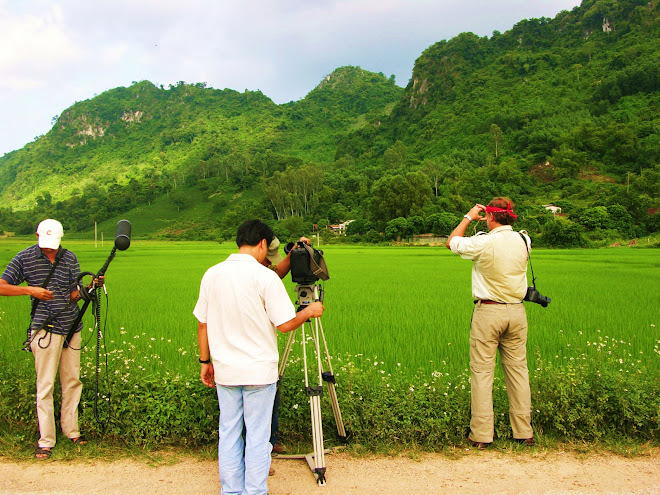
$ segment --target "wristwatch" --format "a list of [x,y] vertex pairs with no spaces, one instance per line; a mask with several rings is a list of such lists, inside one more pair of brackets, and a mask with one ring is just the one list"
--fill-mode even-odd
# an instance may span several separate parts
[[469,220],[471,222],[474,220],[468,215],[470,214],[465,214],[464,217],[465,218]]
[[199,358],[199,362],[203,364],[207,364],[211,363],[211,358],[209,358],[206,360],[201,360],[201,358]]

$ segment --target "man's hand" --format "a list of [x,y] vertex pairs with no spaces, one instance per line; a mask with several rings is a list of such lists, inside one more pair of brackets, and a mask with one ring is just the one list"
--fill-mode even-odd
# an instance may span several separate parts
[[200,377],[203,384],[211,388],[215,388],[216,386],[214,378],[214,368],[212,362],[207,364],[202,364],[201,367]]
[[299,242],[302,242],[308,245],[311,245],[311,241],[310,239],[303,236],[304,237],[300,237]]
[[301,310],[297,312],[294,318],[278,326],[278,330],[284,333],[295,330],[305,322],[311,318],[316,318],[321,317],[325,309],[322,303],[317,301],[308,305]]
[[479,204],[475,204],[468,213],[468,214],[473,221],[477,220],[478,221],[482,221],[486,220],[485,216],[480,215],[486,212],[486,207],[483,205]]
[[[466,230],[472,221],[482,221],[486,220],[485,214],[486,210],[486,206],[479,204],[475,204],[470,210],[467,214],[466,218],[461,219],[460,223],[456,226],[447,239],[446,243],[446,247],[450,249],[451,242],[454,237],[460,237],[464,236]],[[484,215],[482,216],[482,212]]]
[[53,292],[41,287],[37,287],[31,286],[29,289],[29,295],[30,295],[40,300],[47,301],[54,299]]
[[310,318],[314,318],[321,317],[323,313],[325,308],[321,302],[316,302],[309,304],[306,309],[309,312],[308,317]]

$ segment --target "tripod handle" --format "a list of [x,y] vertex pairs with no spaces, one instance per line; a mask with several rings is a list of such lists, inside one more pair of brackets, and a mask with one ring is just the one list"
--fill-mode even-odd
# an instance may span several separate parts
[[318,285],[314,285],[313,287],[314,297],[314,301],[323,303],[324,295],[324,290],[322,287]]

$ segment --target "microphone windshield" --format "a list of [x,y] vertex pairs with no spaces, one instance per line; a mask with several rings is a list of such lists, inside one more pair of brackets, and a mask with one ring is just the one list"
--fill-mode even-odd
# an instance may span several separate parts
[[128,249],[130,245],[131,225],[128,220],[120,220],[117,225],[115,241],[115,246],[117,249],[122,251]]

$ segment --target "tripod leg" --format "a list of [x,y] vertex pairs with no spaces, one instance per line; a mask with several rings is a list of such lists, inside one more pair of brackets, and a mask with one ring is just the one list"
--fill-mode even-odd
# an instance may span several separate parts
[[283,351],[278,370],[278,379],[281,379],[284,373],[290,352],[295,339],[295,335],[298,330],[292,330],[289,334],[285,347]]
[[314,457],[315,465],[314,472],[317,478],[318,486],[325,486],[325,463],[323,441],[320,395],[316,395],[311,397],[310,398],[310,403],[313,441],[314,447]]
[[316,475],[319,486],[325,486],[325,455],[323,451],[323,424],[321,416],[321,397],[323,394],[323,368],[321,358],[321,351],[319,347],[319,322],[318,318],[314,318],[314,327],[310,322],[310,333],[314,342],[314,349],[316,356],[316,363],[318,370],[318,386],[314,390],[310,387],[309,391],[310,395],[309,402],[312,414],[312,438],[314,442],[314,472]]
[[336,423],[338,434],[342,440],[346,440],[346,433],[337,397],[335,385],[335,378],[333,373],[331,360],[321,321],[318,317],[319,333],[323,342],[326,360],[328,366],[329,372],[322,375],[327,384],[328,392],[332,407]]

